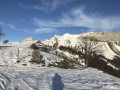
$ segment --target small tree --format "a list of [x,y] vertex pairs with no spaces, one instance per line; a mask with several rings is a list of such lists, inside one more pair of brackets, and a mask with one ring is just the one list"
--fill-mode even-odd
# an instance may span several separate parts
[[0,38],[6,34],[2,33],[1,27],[0,26]]
[[55,42],[53,46],[55,50],[56,49],[58,45],[58,39],[56,37],[54,38]]
[[84,37],[80,37],[78,38],[79,42],[80,45],[83,53],[84,53],[85,65],[88,66],[88,61],[91,55],[95,53],[101,53],[102,52],[101,48],[102,49],[103,44],[99,44],[99,42],[95,37],[91,36],[86,36]]
[[3,43],[6,44],[10,41],[7,40],[4,40]]

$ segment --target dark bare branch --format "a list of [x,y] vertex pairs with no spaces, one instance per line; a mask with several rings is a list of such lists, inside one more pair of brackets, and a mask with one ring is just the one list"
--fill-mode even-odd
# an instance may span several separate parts
[[87,65],[89,56],[90,56],[95,53],[102,53],[102,50],[103,44],[100,44],[100,41],[95,38],[96,37],[90,36],[83,36],[85,37],[80,37],[78,38],[79,42],[79,45],[83,48],[83,52],[85,55],[85,63],[87,67]]

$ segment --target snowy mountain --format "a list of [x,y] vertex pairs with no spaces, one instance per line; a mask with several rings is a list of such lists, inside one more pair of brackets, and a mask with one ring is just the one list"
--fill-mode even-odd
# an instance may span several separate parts
[[88,36],[92,36],[96,38],[101,41],[108,42],[112,42],[110,41],[115,42],[120,42],[120,33],[116,33],[106,32],[91,32],[87,33],[83,33],[78,35],[72,35],[67,33],[62,36],[56,35],[53,37],[49,39],[47,39],[44,41],[42,41],[45,45],[52,46],[57,42],[58,42],[58,46],[62,45],[63,46],[72,46],[73,47],[78,44],[78,38],[81,37]]
[[62,36],[56,35],[52,38],[48,39],[44,41],[41,42],[44,43],[44,44],[49,46],[53,46],[57,43],[59,44],[56,46],[72,46],[73,47],[77,45],[77,37],[78,39],[79,35],[71,35],[67,33]]
[[[65,34],[62,36],[55,35],[55,36],[49,39],[47,39],[44,41],[41,42],[48,46],[57,46],[59,48],[61,46],[75,48],[77,48],[78,51],[79,48],[77,47],[80,47],[81,39],[80,41],[81,37],[91,37],[91,36],[99,40],[100,43],[99,44],[105,45],[100,49],[102,49],[106,52],[102,53],[105,57],[109,59],[113,59],[115,55],[120,55],[119,52],[120,48],[119,44],[120,40],[119,41],[120,37],[120,33],[109,33],[105,32],[107,33],[103,32],[92,32],[88,33],[83,33],[79,35],[71,35],[67,33],[68,34]],[[115,48],[112,48],[113,47]]]
[[25,42],[31,42],[29,41],[33,42],[37,42],[39,40],[32,38],[34,37],[28,37],[22,41]]
[[108,32],[91,32],[87,33],[80,34],[84,36],[86,36],[84,35],[89,36],[93,36],[98,39],[102,41],[111,42],[111,41],[114,42],[120,42],[120,33],[116,33]]
[[[113,34],[111,33],[107,36],[104,35],[100,33],[84,33],[79,35],[74,35],[66,34],[62,36],[56,35],[52,38],[41,42],[31,37],[30,38],[26,38],[23,42],[10,42],[6,44],[0,42],[0,90],[54,90],[87,90],[85,89],[92,90],[119,90],[120,86],[120,54],[119,35],[108,36]],[[93,44],[92,43],[89,38],[88,44],[86,45],[92,45],[91,47],[87,47],[85,48],[91,48],[87,50],[93,51],[96,53],[90,52],[93,54],[86,54],[86,52],[84,48],[86,46],[83,40],[81,39],[84,37],[89,37],[89,35],[93,37],[98,40],[98,41]],[[30,62],[31,58],[35,57],[34,56],[32,52],[37,51],[41,54],[37,56],[41,56],[39,57],[40,63],[32,62]],[[32,44],[35,44],[39,49],[35,50],[37,49],[30,48]],[[112,37],[116,36],[116,40]],[[104,38],[102,37],[106,38],[100,40],[100,38]],[[96,47],[100,47],[99,49],[97,48],[96,50]],[[86,63],[87,65],[89,67],[86,67]],[[112,40],[110,43],[110,39]],[[87,59],[85,58],[87,55]],[[87,64],[86,60],[88,60]],[[94,40],[93,38],[91,39]]]
[[[71,35],[67,33],[62,36],[54,35],[56,36],[41,42],[48,46],[55,47],[55,52],[57,52],[56,55],[60,55],[57,53],[61,53],[69,60],[73,60],[84,66],[85,66],[86,60],[87,59],[88,66],[100,69],[101,70],[110,74],[120,77],[120,72],[119,74],[120,68],[120,50],[120,33],[116,33],[102,32],[92,32],[88,33],[83,33],[79,35]],[[87,52],[93,51],[94,52],[98,52],[89,55],[88,58],[85,58],[87,54],[85,54],[85,48],[84,49],[85,44],[85,40],[82,39],[86,37],[89,39],[86,44],[87,47],[86,48],[90,50],[87,50]],[[96,40],[94,44],[92,41],[93,40]],[[89,38],[93,37],[91,41]],[[91,45],[91,46],[88,45],[92,44]],[[83,47],[83,51],[82,49]],[[98,44],[95,44],[96,43]],[[99,47],[101,48],[98,48]]]

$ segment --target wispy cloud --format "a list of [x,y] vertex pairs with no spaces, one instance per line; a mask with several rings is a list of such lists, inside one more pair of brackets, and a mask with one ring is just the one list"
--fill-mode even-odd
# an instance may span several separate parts
[[57,30],[53,28],[38,28],[34,30],[34,34],[38,34],[49,33],[57,33]]
[[55,10],[58,6],[58,0],[41,0],[39,4],[33,6],[34,9],[41,10],[47,12]]
[[3,25],[10,28],[11,29],[16,30],[20,30],[18,29],[17,28],[15,25],[9,23],[1,22],[0,23],[1,27]]
[[8,24],[6,25],[12,29],[17,29],[16,26],[15,26],[12,24]]
[[42,20],[36,17],[34,19],[34,24],[41,27],[47,27],[51,28],[52,26],[52,28],[57,27],[63,27],[76,26],[80,26],[89,28],[94,30],[98,30],[96,29],[103,31],[112,30],[118,28],[120,28],[120,17],[118,16],[101,16],[95,13],[90,14],[86,14],[84,9],[82,8],[76,8],[68,12],[63,14],[63,16],[56,21],[52,21],[52,20],[50,21],[46,20]]
[[30,29],[24,28],[23,31],[25,34],[33,34],[33,33]]
[[46,12],[46,13],[51,12],[62,6],[64,6],[70,3],[72,0],[40,0],[37,4],[33,5],[28,5],[20,3],[19,6],[24,7],[22,8],[27,8],[39,10]]

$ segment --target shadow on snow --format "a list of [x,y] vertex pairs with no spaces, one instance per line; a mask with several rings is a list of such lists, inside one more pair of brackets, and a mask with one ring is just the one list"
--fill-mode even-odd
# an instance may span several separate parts
[[64,86],[63,82],[61,80],[61,76],[60,75],[56,73],[54,77],[52,79],[53,82],[52,85],[53,90],[63,90]]

